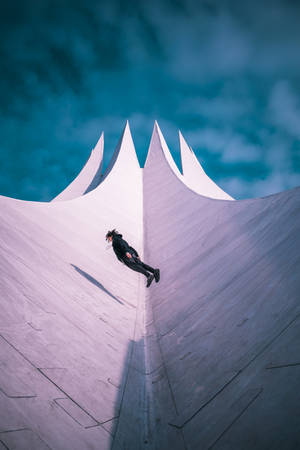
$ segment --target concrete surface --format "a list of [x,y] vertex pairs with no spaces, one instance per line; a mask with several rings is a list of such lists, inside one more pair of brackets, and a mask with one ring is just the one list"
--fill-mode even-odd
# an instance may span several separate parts
[[[124,450],[145,449],[300,449],[299,385],[300,375],[300,187],[264,198],[238,201],[212,198],[218,190],[200,196],[188,173],[180,175],[156,122],[154,128],[145,167],[139,167],[128,122],[110,164],[99,184],[85,194],[97,170],[83,172],[80,190],[68,188],[72,198],[48,203],[28,202],[0,196],[0,276],[1,299],[0,328],[0,443],[4,449],[120,449]],[[128,242],[136,248],[146,262],[161,269],[161,282],[146,289],[143,275],[131,271],[117,260],[104,239],[107,229],[117,228]]]

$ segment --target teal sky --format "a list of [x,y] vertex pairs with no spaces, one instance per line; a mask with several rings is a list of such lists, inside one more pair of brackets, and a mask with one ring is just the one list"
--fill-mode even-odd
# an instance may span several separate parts
[[178,128],[192,147],[208,175],[233,197],[242,198],[264,196],[300,185],[300,1],[254,1],[250,2],[178,0],[134,1],[25,0],[17,2],[0,2],[0,52],[1,62],[0,85],[0,194],[30,200],[50,201],[77,175],[103,130],[105,135],[105,165],[109,160],[128,118],[139,158],[143,165],[149,144],[154,121],[157,119],[175,160],[179,162]]

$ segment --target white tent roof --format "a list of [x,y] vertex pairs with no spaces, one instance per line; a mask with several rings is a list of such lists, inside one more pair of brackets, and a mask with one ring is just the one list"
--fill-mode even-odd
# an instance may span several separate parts
[[[127,123],[111,164],[96,189],[70,200],[39,203],[0,197],[1,301],[0,328],[1,363],[0,369],[0,411],[0,443],[4,448],[57,449],[196,449],[202,448],[233,449],[297,448],[299,440],[298,415],[300,320],[300,187],[264,198],[235,201],[211,198],[200,194],[186,184],[172,160],[157,124],[155,123],[145,168],[139,167],[130,131]],[[146,290],[144,277],[121,264],[105,241],[106,231],[116,227],[147,263],[161,269],[161,281]],[[88,174],[84,184],[88,186],[94,174]]]

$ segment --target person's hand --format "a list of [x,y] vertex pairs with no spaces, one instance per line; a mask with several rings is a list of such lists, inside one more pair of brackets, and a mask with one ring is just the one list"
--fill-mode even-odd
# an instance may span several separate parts
[[128,252],[126,252],[126,255],[128,258],[132,258],[132,255]]

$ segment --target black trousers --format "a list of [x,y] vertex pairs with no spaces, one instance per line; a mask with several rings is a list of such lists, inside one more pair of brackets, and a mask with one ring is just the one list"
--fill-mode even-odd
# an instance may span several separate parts
[[150,275],[149,272],[154,273],[155,271],[155,269],[154,269],[137,258],[133,257],[131,258],[127,258],[123,260],[124,264],[128,266],[131,269],[135,271],[139,272],[143,274],[147,277]]

